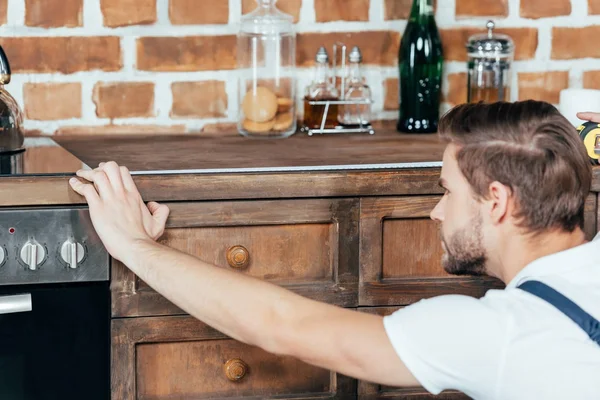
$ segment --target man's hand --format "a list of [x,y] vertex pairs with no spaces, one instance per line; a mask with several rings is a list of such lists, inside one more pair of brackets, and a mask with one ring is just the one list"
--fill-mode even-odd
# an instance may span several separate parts
[[70,181],[71,187],[78,193],[84,196],[89,206],[91,219],[96,231],[110,254],[115,258],[126,263],[125,257],[130,254],[137,241],[155,241],[163,234],[169,211],[167,206],[152,202],[145,205],[127,168],[118,166],[115,162],[102,163],[95,170],[78,170],[77,175],[90,183],[83,182],[74,177]]
[[583,112],[577,114],[577,118],[578,118],[585,121],[591,121],[596,123],[600,123],[600,113],[590,112]]

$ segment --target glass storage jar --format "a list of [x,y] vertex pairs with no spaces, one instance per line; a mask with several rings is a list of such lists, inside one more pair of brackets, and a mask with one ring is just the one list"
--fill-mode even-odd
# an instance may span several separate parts
[[467,87],[469,103],[483,102],[488,103],[499,101],[510,101],[510,88],[512,79],[511,68],[514,57],[514,43],[509,36],[492,32],[496,26],[493,21],[487,21],[488,32],[483,34],[477,34],[470,37],[467,44],[468,60],[468,80]]
[[279,138],[288,137],[295,133],[297,126],[295,67],[296,38],[292,16],[279,11],[275,4],[277,0],[257,0],[258,6],[256,10],[242,17],[237,42],[237,54],[239,77],[238,89],[239,107],[238,130],[240,134],[250,137],[268,137]]

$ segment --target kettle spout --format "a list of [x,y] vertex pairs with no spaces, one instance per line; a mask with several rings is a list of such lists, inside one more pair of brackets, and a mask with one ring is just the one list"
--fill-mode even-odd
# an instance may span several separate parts
[[5,85],[9,83],[11,79],[11,74],[10,63],[9,65],[8,59],[2,47],[0,45],[0,84]]

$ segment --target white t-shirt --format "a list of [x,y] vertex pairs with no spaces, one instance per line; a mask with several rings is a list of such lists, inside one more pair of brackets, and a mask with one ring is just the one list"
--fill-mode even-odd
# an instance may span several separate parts
[[600,320],[600,239],[581,246],[536,260],[521,271],[507,286],[505,290],[490,290],[480,299],[459,295],[448,295],[420,301],[384,318],[385,329],[396,352],[415,377],[429,392],[436,394],[448,389],[458,390],[475,399],[530,400],[535,399],[580,400],[600,399],[600,346],[591,340],[586,332],[552,305],[516,287],[524,281],[538,279],[563,294],[596,319]]

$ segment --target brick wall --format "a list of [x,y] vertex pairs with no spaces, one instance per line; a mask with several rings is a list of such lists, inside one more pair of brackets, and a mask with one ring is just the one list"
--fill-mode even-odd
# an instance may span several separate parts
[[[7,88],[24,107],[27,130],[44,134],[108,132],[115,133],[166,132],[198,132],[211,133],[232,132],[237,113],[235,58],[235,36],[240,15],[253,9],[255,0],[0,0],[0,43],[7,53],[14,73],[13,80]],[[465,101],[466,70],[464,43],[470,34],[483,31],[487,19],[493,16],[500,31],[513,36],[517,46],[512,99],[537,98],[557,103],[559,91],[567,87],[600,88],[600,48],[595,41],[600,35],[600,0],[437,0],[436,17],[445,47],[446,75],[444,86],[445,107]],[[373,89],[377,119],[396,119],[397,110],[397,50],[412,0],[278,0],[280,8],[296,17],[298,36],[299,87],[305,86],[309,78],[311,61],[320,44],[330,45],[336,40],[343,40],[350,45],[357,44],[363,50],[368,80]]]

